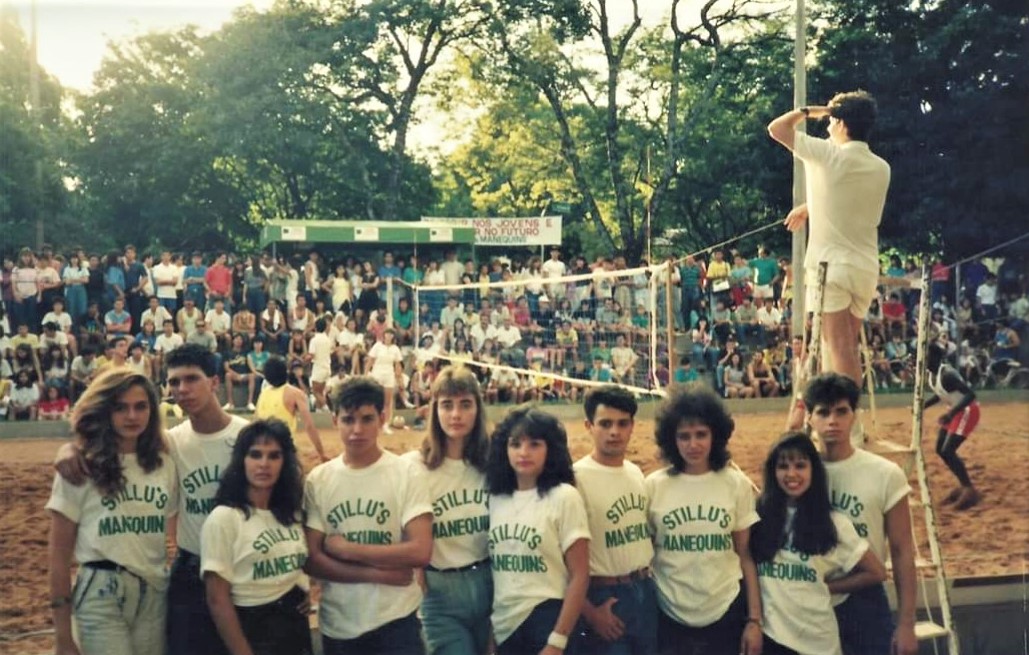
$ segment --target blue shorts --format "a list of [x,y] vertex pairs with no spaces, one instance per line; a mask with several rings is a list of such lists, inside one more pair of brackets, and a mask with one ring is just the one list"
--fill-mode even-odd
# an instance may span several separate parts
[[840,636],[844,651],[853,655],[890,655],[891,644],[895,626],[885,590],[882,583],[850,594],[844,602],[834,608],[840,632]]

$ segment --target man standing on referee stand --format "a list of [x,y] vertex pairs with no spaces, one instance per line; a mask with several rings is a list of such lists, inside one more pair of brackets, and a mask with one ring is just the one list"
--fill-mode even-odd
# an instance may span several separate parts
[[[835,95],[826,106],[811,106],[789,111],[772,121],[768,127],[769,134],[803,161],[807,178],[806,193],[807,202],[793,209],[785,220],[786,228],[793,232],[809,222],[809,236],[804,264],[808,292],[805,307],[813,308],[819,262],[829,262],[822,298],[821,326],[823,370],[834,371],[851,378],[860,388],[863,381],[859,346],[862,322],[876,293],[879,271],[878,232],[891,175],[890,164],[870,151],[867,141],[876,120],[877,106],[873,96],[859,90]],[[796,125],[808,118],[828,118],[828,139],[815,138],[795,131]],[[864,443],[863,427],[858,419],[851,437],[856,444]],[[800,428],[800,413],[797,405],[791,415],[791,428]]]
[[[785,220],[786,228],[793,232],[808,222],[810,233],[804,265],[809,292],[807,307],[812,308],[817,270],[820,262],[829,262],[823,298],[822,331],[828,368],[847,376],[861,385],[862,371],[858,347],[862,321],[876,292],[879,271],[878,232],[890,179],[890,164],[870,151],[867,140],[875,122],[877,111],[875,100],[867,92],[859,90],[835,95],[827,106],[804,107],[784,113],[768,125],[769,134],[803,161],[807,178],[806,203],[794,208]],[[828,139],[815,138],[795,131],[797,125],[807,118],[816,119],[828,118]]]
[[624,457],[633,431],[637,402],[631,393],[619,386],[605,385],[591,390],[585,397],[586,427],[594,441],[594,451],[574,464],[577,486],[585,504],[591,533],[595,536],[590,542],[590,584],[582,615],[589,625],[588,646],[583,650],[592,654],[619,654],[648,655],[657,651],[657,621],[658,613],[655,584],[651,576],[650,563],[654,554],[647,518],[647,501],[642,470]]
[[[228,466],[236,434],[249,423],[243,418],[223,412],[217,393],[219,377],[214,353],[198,345],[187,343],[167,355],[167,382],[178,405],[188,418],[167,431],[169,453],[176,466],[179,483],[179,507],[175,531],[178,550],[168,581],[167,632],[167,655],[219,655],[227,652],[207,608],[204,582],[200,576],[200,534],[203,523],[212,510],[221,475]],[[87,464],[78,446],[70,443],[60,447],[54,464],[59,474],[73,485],[85,483]]]

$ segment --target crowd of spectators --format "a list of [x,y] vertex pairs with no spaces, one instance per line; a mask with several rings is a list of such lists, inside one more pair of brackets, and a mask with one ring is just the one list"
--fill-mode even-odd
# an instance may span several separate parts
[[[0,416],[16,419],[61,419],[97,371],[107,366],[129,366],[162,383],[164,356],[183,343],[200,343],[217,354],[231,409],[238,388],[247,390],[244,405],[251,410],[261,385],[263,365],[272,353],[282,354],[290,364],[291,382],[308,391],[313,356],[309,345],[320,323],[332,341],[332,378],[367,372],[369,351],[391,331],[402,353],[396,402],[412,406],[424,401],[439,365],[460,360],[477,372],[491,402],[579,399],[577,380],[610,381],[643,388],[706,379],[726,397],[769,397],[789,392],[799,339],[788,338],[792,304],[792,272],[789,260],[761,248],[750,258],[739,250],[715,251],[707,258],[687,257],[653,282],[645,261],[631,270],[624,257],[572,258],[567,263],[555,247],[546,260],[536,256],[461,261],[453,250],[437,260],[383,253],[379,262],[347,256],[329,262],[316,251],[294,256],[212,254],[139,253],[130,245],[101,257],[78,249],[59,255],[46,245],[38,253],[26,248],[4,259],[0,313]],[[933,327],[951,343],[951,358],[974,382],[1015,372],[1029,317],[1024,276],[977,261],[964,265],[959,290],[948,268],[938,261],[933,270]],[[911,287],[919,268],[894,256],[884,270],[881,291],[867,317],[868,350],[878,388],[910,384],[919,290]],[[679,349],[671,367],[665,330],[651,327],[672,315]]]

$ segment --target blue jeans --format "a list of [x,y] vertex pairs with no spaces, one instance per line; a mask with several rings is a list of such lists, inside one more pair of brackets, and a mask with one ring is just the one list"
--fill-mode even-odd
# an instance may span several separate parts
[[740,642],[746,618],[746,600],[742,588],[723,616],[710,625],[697,627],[687,626],[661,612],[658,621],[658,642],[661,646],[661,653],[669,655],[737,655],[740,650]]
[[85,314],[88,307],[86,288],[82,285],[70,285],[65,288],[66,309],[67,313],[71,316],[76,326],[81,317]]
[[421,605],[421,614],[426,642],[430,655],[477,655],[486,651],[490,633],[490,613],[493,591],[492,578],[489,562],[473,568],[459,571],[436,571],[426,568],[425,575],[427,589]]
[[884,586],[880,584],[851,593],[845,601],[834,608],[839,626],[841,642],[845,651],[854,655],[889,655],[894,627],[893,619]]
[[267,297],[265,293],[262,289],[248,289],[245,298],[245,303],[249,310],[257,316],[260,316],[261,312],[267,307]]
[[145,580],[127,571],[100,570],[83,565],[79,571],[73,595],[73,614],[78,643],[83,654],[132,655],[137,653],[164,654],[164,627],[166,594]]
[[[542,602],[534,608],[530,614],[506,640],[497,646],[497,655],[522,655],[539,653],[547,644],[548,639],[557,621],[562,605],[562,600],[551,599]],[[579,655],[581,641],[580,630],[577,625],[568,636],[568,642],[563,655]]]
[[200,575],[200,563],[199,556],[180,549],[178,556],[172,566],[169,580],[167,614],[167,655],[227,655],[227,651],[218,633],[206,603],[205,585]]
[[611,598],[617,599],[611,610],[624,623],[625,629],[624,635],[617,641],[607,642],[587,628],[583,645],[583,652],[599,655],[652,655],[657,652],[657,637],[658,609],[656,597],[656,587],[653,579],[647,578],[630,583],[601,587],[591,587],[586,597],[593,606],[601,606]]
[[254,607],[235,607],[244,634],[255,655],[309,655],[313,652],[310,629],[307,615],[299,612],[298,608],[308,594],[298,587],[294,588],[272,603]]
[[39,333],[38,301],[36,296],[29,296],[20,301],[14,301],[12,304],[12,316],[13,322],[11,325],[11,330],[16,332],[18,325],[27,325],[30,333]]
[[159,298],[159,304],[166,309],[173,318],[173,320],[177,312],[178,306],[177,308],[178,303],[177,298]]
[[335,639],[322,635],[322,651],[324,655],[371,655],[375,654],[408,655],[425,655],[425,646],[421,638],[421,624],[414,612],[406,617],[393,621],[353,639]]

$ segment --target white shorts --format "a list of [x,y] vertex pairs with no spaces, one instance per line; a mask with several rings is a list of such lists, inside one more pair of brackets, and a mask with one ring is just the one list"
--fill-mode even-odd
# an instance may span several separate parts
[[[849,265],[829,263],[827,270],[826,284],[823,296],[823,314],[849,310],[852,315],[860,319],[864,319],[875,295],[878,282],[878,275]],[[817,269],[807,269],[805,277],[806,311],[814,311],[815,307],[817,284]]]
[[771,285],[755,285],[753,289],[753,297],[755,300],[767,298],[772,298],[774,294]]
[[388,372],[378,372],[372,371],[370,377],[382,385],[385,389],[392,389],[396,387],[396,375],[392,370]]
[[310,377],[312,383],[325,383],[331,376],[331,368],[328,366],[313,366]]

